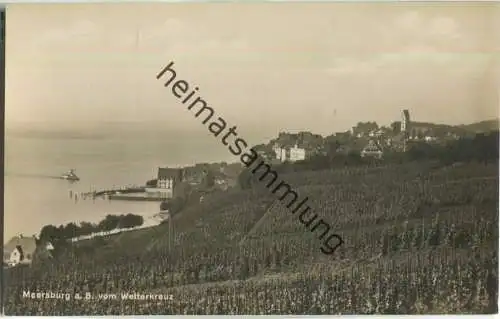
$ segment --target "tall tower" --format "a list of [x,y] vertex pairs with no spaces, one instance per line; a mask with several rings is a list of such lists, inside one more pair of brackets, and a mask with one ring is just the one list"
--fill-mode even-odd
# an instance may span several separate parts
[[403,132],[407,132],[409,127],[410,119],[409,111],[405,109],[405,110],[402,111],[401,131]]
[[407,142],[409,129],[410,119],[409,111],[405,109],[405,110],[402,111],[401,130],[401,131],[403,134],[403,151],[406,152],[407,148]]

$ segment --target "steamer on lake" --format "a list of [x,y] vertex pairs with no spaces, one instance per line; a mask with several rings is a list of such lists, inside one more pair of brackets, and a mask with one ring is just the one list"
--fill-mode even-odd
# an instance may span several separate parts
[[70,169],[70,171],[61,175],[60,178],[63,179],[71,181],[79,181],[80,179],[75,173],[75,169]]

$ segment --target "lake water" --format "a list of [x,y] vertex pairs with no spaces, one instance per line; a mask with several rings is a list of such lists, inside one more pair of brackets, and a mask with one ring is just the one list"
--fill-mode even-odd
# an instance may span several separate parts
[[[159,166],[177,166],[199,162],[234,161],[234,157],[217,141],[200,138],[191,140],[171,138],[169,139],[157,137],[144,139],[136,138],[81,139],[5,137],[5,176],[4,241],[18,234],[28,235],[37,234],[43,226],[48,224],[59,225],[64,223],[85,221],[98,222],[108,213],[140,213],[144,215],[151,215],[159,211],[159,202],[110,201],[102,199],[75,200],[70,198],[69,192],[87,192],[92,188],[97,190],[126,185],[140,185],[155,177]],[[71,169],[76,169],[76,174],[82,179],[74,184],[55,177]]]

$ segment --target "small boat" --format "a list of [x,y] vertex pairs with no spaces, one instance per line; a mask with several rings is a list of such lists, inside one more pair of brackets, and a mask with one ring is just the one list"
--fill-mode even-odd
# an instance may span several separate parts
[[70,171],[62,175],[61,176],[62,179],[64,179],[72,181],[78,181],[80,180],[78,176],[75,174],[75,170],[73,169],[70,170]]

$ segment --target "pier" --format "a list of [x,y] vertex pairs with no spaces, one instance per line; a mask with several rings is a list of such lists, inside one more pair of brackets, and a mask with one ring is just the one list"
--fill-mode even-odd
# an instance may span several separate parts
[[126,194],[141,193],[145,192],[146,187],[121,187],[123,188],[118,188],[91,192],[83,193],[82,196],[87,197],[99,197],[112,195],[119,194]]
[[154,192],[146,192],[146,186],[139,186],[131,185],[133,186],[119,187],[120,188],[107,189],[96,191],[82,192],[78,193],[72,190],[69,191],[69,198],[76,203],[81,200],[85,200],[89,199],[93,201],[97,199],[128,201],[157,202],[161,202],[167,199],[166,197]]
[[155,200],[145,192],[146,188],[143,186],[132,186],[130,187],[123,187],[103,190],[97,191],[81,192],[79,193],[72,190],[69,191],[69,198],[75,201],[75,203],[81,200],[91,199],[95,201],[96,197],[97,198],[112,200],[118,200],[153,201]]
[[135,193],[123,194],[125,193],[117,194],[113,194],[107,195],[108,199],[111,200],[134,201],[156,201],[160,202],[165,200],[165,198],[163,197],[158,196],[154,194],[149,194],[145,192],[141,192],[143,193]]

